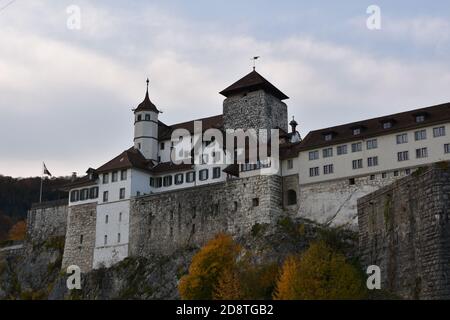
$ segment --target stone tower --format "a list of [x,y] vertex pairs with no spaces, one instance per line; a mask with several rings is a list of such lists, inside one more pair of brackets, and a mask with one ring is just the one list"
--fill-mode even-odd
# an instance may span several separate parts
[[135,118],[134,121],[134,147],[142,152],[145,158],[152,161],[157,162],[158,156],[158,115],[160,112],[153,103],[149,100],[148,87],[149,81],[147,78],[147,88],[146,95],[143,102],[135,109],[133,109]]
[[226,97],[223,104],[224,129],[247,129],[251,128],[258,129],[272,129],[279,128],[285,131],[288,131],[287,116],[287,105],[282,101],[289,98],[257,72],[253,71],[219,93]]

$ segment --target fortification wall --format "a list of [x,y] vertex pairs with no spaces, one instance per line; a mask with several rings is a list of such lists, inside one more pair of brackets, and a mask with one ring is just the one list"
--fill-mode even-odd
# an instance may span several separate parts
[[93,265],[93,259],[95,243],[96,223],[96,212],[97,202],[93,203],[73,206],[69,207],[68,211],[67,228],[63,258],[62,263],[62,269],[66,269],[69,265],[75,265],[79,266],[82,272],[87,272],[91,270]]
[[132,200],[130,214],[130,238],[129,242],[130,256],[145,256],[151,253],[169,254],[177,249],[190,245],[200,246],[220,232],[227,232],[234,236],[238,236],[249,231],[257,223],[270,223],[275,221],[282,212],[281,178],[277,176],[257,176],[193,188],[140,197]]
[[52,237],[65,236],[66,233],[67,217],[68,212],[67,199],[55,201],[34,204],[27,214],[27,241],[34,243],[38,243],[43,242]]
[[358,203],[359,234],[360,250],[362,262],[364,268],[370,265],[378,265],[381,269],[382,287],[408,299],[450,299],[450,225],[449,221],[450,209],[450,176],[449,163],[440,163],[425,169],[419,170],[411,175],[360,199]]

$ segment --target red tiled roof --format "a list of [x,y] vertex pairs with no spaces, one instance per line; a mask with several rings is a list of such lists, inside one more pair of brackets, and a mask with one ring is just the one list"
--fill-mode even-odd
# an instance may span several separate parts
[[228,87],[219,93],[227,97],[243,92],[249,92],[258,90],[262,89],[276,97],[282,100],[290,98],[287,96],[257,72],[253,71],[248,74]]
[[141,152],[133,147],[123,152],[119,155],[110,161],[95,170],[98,173],[115,170],[132,168],[136,168],[148,171],[153,165],[152,161],[145,159]]

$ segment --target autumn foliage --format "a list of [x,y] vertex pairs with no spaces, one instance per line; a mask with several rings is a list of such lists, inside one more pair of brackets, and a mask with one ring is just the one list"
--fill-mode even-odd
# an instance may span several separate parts
[[361,278],[356,268],[346,262],[345,257],[341,254],[335,252],[331,249],[323,242],[318,242],[311,245],[309,249],[300,256],[292,256],[286,259],[282,267],[274,295],[274,299],[285,300],[298,300],[305,299],[309,300],[338,299],[360,299],[364,297],[364,291]]
[[22,220],[22,221],[17,222],[10,230],[9,233],[9,240],[17,241],[20,240],[24,240],[26,235],[26,222]]
[[[234,276],[233,271],[236,265],[236,260],[241,250],[240,246],[234,242],[230,236],[224,234],[220,234],[210,241],[195,255],[189,268],[189,274],[184,276],[180,279],[179,288],[180,295],[182,299],[208,300],[213,299],[214,295],[222,296],[226,296],[233,293],[234,288],[228,288],[233,280]],[[215,290],[219,285],[220,281],[221,290],[225,290],[223,294]],[[224,274],[224,278],[221,279],[222,274]]]

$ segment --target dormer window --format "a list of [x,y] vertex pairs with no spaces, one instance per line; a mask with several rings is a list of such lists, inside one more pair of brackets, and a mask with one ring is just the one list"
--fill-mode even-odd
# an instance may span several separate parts
[[420,123],[425,121],[425,115],[416,115],[415,120],[416,118],[416,123]]
[[354,128],[353,131],[353,135],[357,135],[361,134],[361,128]]
[[389,122],[384,122],[383,125],[383,129],[388,129],[392,128],[392,122],[388,121]]
[[331,141],[333,137],[334,136],[330,133],[326,134],[324,137],[325,141]]

